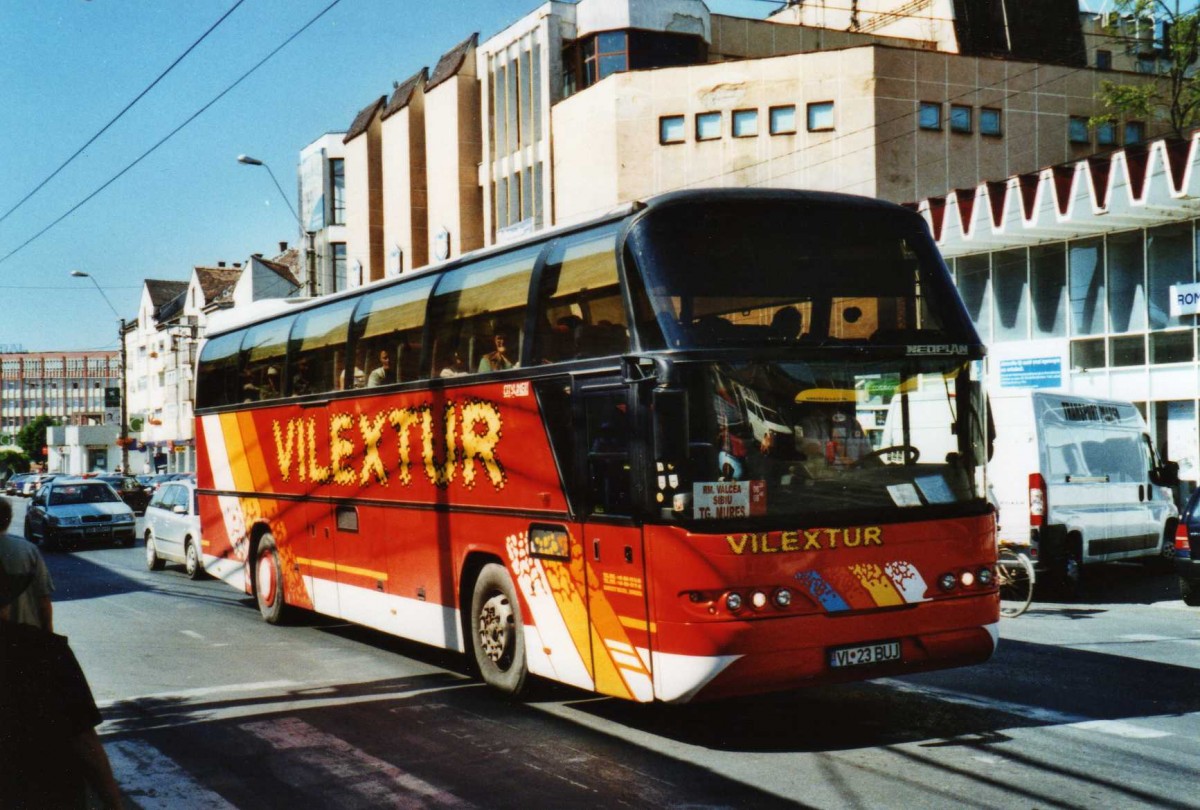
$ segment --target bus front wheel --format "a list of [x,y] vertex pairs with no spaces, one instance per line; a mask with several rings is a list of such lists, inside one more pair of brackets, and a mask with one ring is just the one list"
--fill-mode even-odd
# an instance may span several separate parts
[[490,686],[510,696],[518,696],[524,689],[527,673],[523,624],[520,607],[511,578],[503,566],[491,562],[481,570],[473,592],[471,610],[471,636],[474,658],[482,679]]
[[286,619],[287,613],[283,590],[282,566],[274,540],[270,534],[266,534],[260,540],[256,560],[255,581],[254,586],[257,603],[262,616],[269,624],[282,624]]

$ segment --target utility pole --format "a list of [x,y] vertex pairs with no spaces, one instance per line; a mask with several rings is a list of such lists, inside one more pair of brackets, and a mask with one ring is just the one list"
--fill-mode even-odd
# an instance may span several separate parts
[[120,360],[121,388],[120,413],[120,437],[122,473],[126,475],[130,474],[129,461],[128,408],[127,399],[127,351],[125,334],[126,330],[126,319],[120,318],[119,325]]

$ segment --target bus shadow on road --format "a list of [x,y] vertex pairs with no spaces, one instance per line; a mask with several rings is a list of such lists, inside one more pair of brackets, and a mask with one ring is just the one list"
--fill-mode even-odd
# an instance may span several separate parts
[[824,752],[937,741],[1007,742],[1012,729],[1066,725],[1094,721],[1135,722],[1139,719],[1200,713],[1200,693],[1193,688],[1197,671],[1193,668],[1063,647],[1005,640],[992,662],[974,667],[871,682],[822,687],[701,704],[641,706],[614,700],[581,701],[575,708],[603,718],[692,745],[732,752]]

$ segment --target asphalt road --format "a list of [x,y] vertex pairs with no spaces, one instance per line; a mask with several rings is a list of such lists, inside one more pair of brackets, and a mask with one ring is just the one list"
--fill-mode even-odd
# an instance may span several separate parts
[[468,678],[461,657],[314,616],[288,628],[265,625],[251,601],[214,580],[188,581],[178,565],[150,574],[136,546],[47,555],[56,583],[56,625],[70,638],[106,717],[101,733],[131,808],[554,807],[748,808],[753,807],[1200,808],[1200,612],[1179,602],[1175,578],[1135,564],[1093,568],[1081,599],[1073,604],[1036,600],[1029,614],[1001,622],[1002,646],[991,662],[974,668],[728,702],[677,707],[635,705],[541,683],[523,704],[503,700]]

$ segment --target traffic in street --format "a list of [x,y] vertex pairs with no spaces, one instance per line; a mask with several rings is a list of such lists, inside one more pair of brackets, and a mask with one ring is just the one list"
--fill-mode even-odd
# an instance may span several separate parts
[[[986,664],[941,672],[708,703],[636,705],[541,681],[522,702],[507,701],[471,678],[464,657],[307,613],[286,627],[264,624],[253,601],[213,579],[190,580],[182,563],[148,572],[142,547],[109,546],[45,554],[55,582],[56,629],[70,638],[105,718],[99,731],[129,808],[205,807],[835,807],[858,806],[1200,807],[1192,775],[1200,769],[1199,612],[1181,603],[1176,576],[1139,563],[1090,567],[1079,598],[1068,603],[1038,596],[1024,616],[1002,620],[999,652]],[[26,502],[11,498],[20,527]]]

